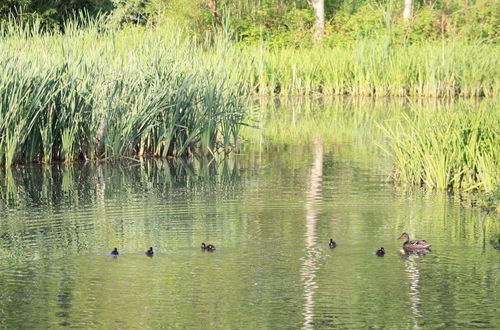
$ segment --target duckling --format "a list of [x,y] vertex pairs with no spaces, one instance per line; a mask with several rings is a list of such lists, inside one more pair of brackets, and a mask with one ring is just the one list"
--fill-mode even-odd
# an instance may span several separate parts
[[203,250],[212,252],[212,251],[216,250],[216,247],[215,246],[211,244],[205,245],[205,243],[201,243],[201,249]]
[[405,241],[403,244],[403,248],[407,250],[422,249],[426,249],[430,248],[432,244],[431,244],[424,240],[411,240],[409,239],[409,235],[407,233],[403,233],[398,239],[404,239]]
[[334,241],[332,240],[334,239],[330,239],[329,246],[331,249],[335,248],[336,246],[336,242]]
[[151,246],[145,253],[146,255],[152,257],[154,254],[153,249]]
[[119,254],[119,253],[116,247],[112,250],[114,251],[111,251],[111,255],[116,256],[120,255]]
[[386,252],[385,251],[384,247],[382,247],[376,251],[376,255],[381,257],[385,255]]

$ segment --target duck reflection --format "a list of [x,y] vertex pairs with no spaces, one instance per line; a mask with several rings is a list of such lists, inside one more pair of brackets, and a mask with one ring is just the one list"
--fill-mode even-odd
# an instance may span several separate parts
[[315,207],[316,203],[321,199],[321,195],[323,168],[323,145],[321,141],[315,141],[314,158],[310,174],[310,182],[307,194],[306,213],[306,231],[305,235],[306,243],[306,255],[301,270],[301,277],[304,284],[304,296],[305,300],[303,312],[304,319],[303,326],[304,329],[313,329],[314,304],[314,295],[317,287],[316,282],[316,272],[319,267],[319,260],[321,256],[320,250],[316,248],[317,235],[316,234],[316,223],[319,212]]
[[423,256],[428,254],[432,252],[432,250],[430,249],[411,250],[410,250],[402,248],[400,251],[400,254],[401,258],[406,259],[408,259],[410,256],[415,257]]

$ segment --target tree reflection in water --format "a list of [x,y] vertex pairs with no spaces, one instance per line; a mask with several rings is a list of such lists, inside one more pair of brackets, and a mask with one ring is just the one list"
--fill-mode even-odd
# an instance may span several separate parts
[[315,143],[314,158],[310,174],[310,182],[307,194],[306,213],[306,231],[305,235],[306,243],[306,254],[301,271],[301,277],[304,284],[304,296],[305,300],[303,314],[304,318],[303,329],[313,329],[314,301],[315,288],[317,288],[316,281],[316,272],[319,268],[319,260],[321,256],[320,250],[316,246],[317,235],[316,234],[316,227],[318,212],[315,206],[321,199],[322,180],[323,170],[323,160],[324,154],[322,141],[317,140]]
[[410,303],[410,307],[412,315],[411,317],[414,325],[414,329],[420,329],[418,322],[418,319],[421,318],[420,305],[421,307],[420,290],[420,273],[417,267],[417,259],[419,258],[419,254],[414,254],[407,251],[402,250],[401,254],[404,259],[406,259],[405,264],[406,272],[410,281],[409,299]]

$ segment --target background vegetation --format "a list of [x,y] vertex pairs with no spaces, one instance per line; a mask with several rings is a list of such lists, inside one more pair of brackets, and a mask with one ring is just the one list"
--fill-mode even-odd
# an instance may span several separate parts
[[[324,43],[337,45],[349,43],[360,38],[390,36],[393,42],[425,42],[442,39],[476,41],[492,43],[498,41],[500,14],[500,2],[493,0],[415,0],[414,16],[408,23],[402,20],[403,0],[325,0],[327,29]],[[23,20],[41,19],[43,26],[53,28],[63,28],[65,21],[83,9],[94,16],[100,12],[110,14],[115,24],[171,24],[187,26],[193,33],[202,36],[214,26],[214,20],[206,5],[206,0],[185,1],[181,0],[9,0],[0,0],[0,15],[4,20],[11,14]],[[259,44],[262,40],[275,47],[291,46],[296,47],[310,46],[312,29],[314,22],[314,14],[307,0],[219,0],[217,4],[221,14],[234,30],[234,37],[246,44]]]

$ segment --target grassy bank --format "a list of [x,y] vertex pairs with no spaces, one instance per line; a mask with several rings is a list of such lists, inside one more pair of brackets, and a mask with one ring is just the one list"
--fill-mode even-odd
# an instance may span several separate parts
[[89,159],[145,155],[170,156],[183,156],[198,152],[208,154],[222,150],[229,151],[237,142],[239,123],[245,115],[241,97],[246,94],[243,84],[235,80],[237,71],[227,72],[225,68],[236,61],[232,47],[221,40],[213,49],[223,48],[224,56],[217,62],[207,60],[200,46],[180,33],[135,29],[106,32],[101,31],[99,21],[86,27],[67,26],[65,33],[39,34],[36,27],[9,26],[1,33],[0,44],[0,163],[8,167],[15,163],[38,161],[49,163],[54,160],[72,161],[78,158]]
[[395,166],[394,176],[397,181],[411,184],[424,185],[431,188],[471,191],[475,189],[488,192],[494,191],[496,186],[500,183],[500,151],[499,145],[500,137],[500,105],[497,99],[482,103],[478,107],[467,104],[461,104],[453,109],[443,106],[432,109],[413,109],[409,115],[402,115],[402,120],[390,126],[386,125],[383,128],[389,141],[388,153],[393,157]]
[[437,43],[416,44],[407,46],[391,44],[390,41],[362,40],[346,47],[321,47],[306,49],[287,49],[267,50],[263,48],[245,48],[245,58],[253,58],[252,73],[250,84],[256,94],[263,95],[312,95],[317,94],[330,95],[395,96],[456,97],[497,96],[500,89],[500,47],[496,45]]

